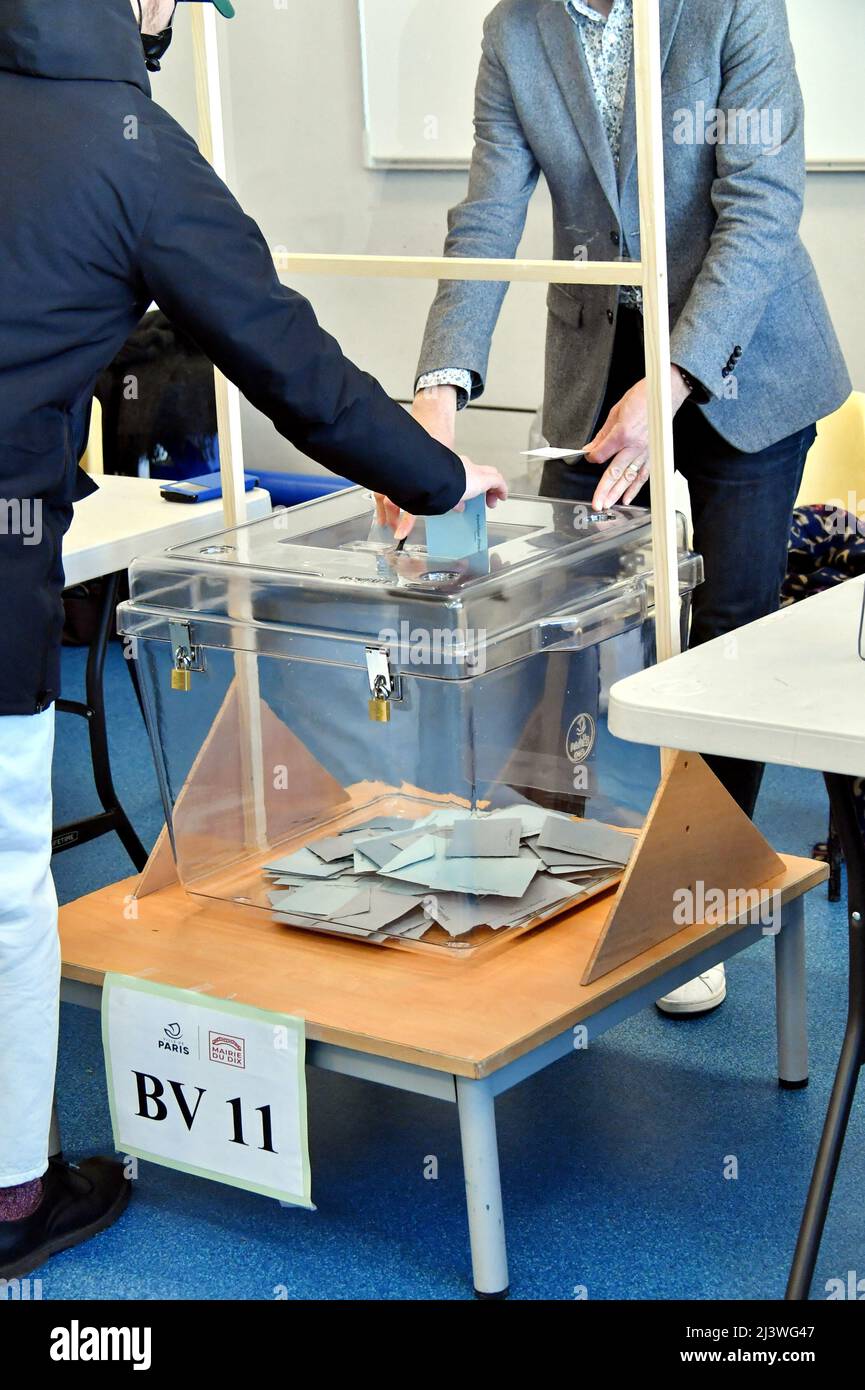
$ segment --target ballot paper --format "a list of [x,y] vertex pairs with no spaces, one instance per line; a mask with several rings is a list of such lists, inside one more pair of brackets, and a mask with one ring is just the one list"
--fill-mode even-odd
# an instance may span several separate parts
[[620,865],[627,864],[634,847],[635,839],[633,835],[592,820],[568,820],[561,817],[551,816],[544,824],[538,840],[538,850],[548,849],[601,859]]
[[379,867],[373,860],[366,857],[356,848],[353,853],[352,870],[353,874],[357,875],[366,874],[375,874],[379,872]]
[[424,919],[420,924],[410,927],[399,924],[395,927],[389,927],[384,930],[383,936],[392,935],[397,936],[402,940],[418,940],[423,938],[429,930],[430,924],[428,920]]
[[514,857],[519,855],[522,827],[519,819],[464,819],[454,824],[446,851],[446,857]]
[[369,906],[365,912],[340,915],[333,924],[344,923],[372,932],[377,932],[411,914],[416,918],[419,913],[422,919],[422,899],[419,894],[411,897],[399,897],[385,892],[380,888],[372,887]]
[[416,909],[397,920],[386,924],[380,931],[373,934],[369,939],[377,942],[395,938],[420,939],[430,930],[430,922],[422,909]]
[[497,931],[560,912],[618,881],[633,844],[633,837],[594,821],[576,820],[526,802],[485,814],[464,807],[442,806],[415,821],[382,816],[327,837],[265,866],[270,879],[268,894],[275,920],[284,924],[342,936],[379,942],[391,939],[421,940],[433,929],[456,940],[482,927]]
[[524,457],[553,461],[586,456],[586,449],[565,449],[546,446],[541,448],[522,452]]
[[570,869],[577,873],[590,873],[602,870],[614,870],[622,867],[617,861],[599,860],[549,849],[540,845],[534,845],[533,851],[542,861],[547,868],[561,868]]
[[426,518],[426,539],[428,556],[451,559],[460,559],[488,549],[486,498],[482,496],[466,503],[463,512],[452,511],[442,516]]
[[341,874],[347,861],[338,861],[332,864],[326,864],[309,849],[304,848],[285,858],[266,865],[268,871],[278,874],[300,874],[313,878],[328,878]]
[[395,871],[434,857],[436,850],[436,843],[433,837],[422,832],[412,832],[404,835],[388,836],[363,841],[358,848],[358,852],[362,859],[370,860],[383,872],[388,874]]
[[288,926],[301,927],[321,932],[331,932],[338,935],[352,936],[361,939],[370,939],[375,934],[373,929],[354,925],[350,922],[346,923],[335,923],[323,918],[285,912],[279,912],[274,914],[277,921]]
[[359,890],[353,885],[323,884],[314,883],[304,888],[298,888],[289,894],[286,902],[281,905],[281,910],[319,917],[346,917],[370,911],[371,889]]
[[441,892],[429,896],[425,901],[425,910],[429,918],[441,926],[453,937],[463,935],[481,925],[489,925],[488,919],[492,910],[487,899],[481,899],[475,896],[457,893]]
[[541,867],[540,860],[532,862],[521,857],[488,859],[447,857],[445,843],[437,847],[435,858],[395,872],[392,877],[405,881],[411,881],[434,890],[481,894],[489,893],[504,896],[521,896]]
[[326,863],[333,863],[341,859],[351,860],[353,845],[362,841],[374,833],[367,830],[356,830],[342,835],[337,835],[318,841],[312,842],[308,847],[315,855]]
[[550,879],[542,873],[535,879],[521,898],[501,899],[487,907],[487,925],[497,929],[524,920],[529,920],[551,909],[555,905],[582,896],[582,889]]

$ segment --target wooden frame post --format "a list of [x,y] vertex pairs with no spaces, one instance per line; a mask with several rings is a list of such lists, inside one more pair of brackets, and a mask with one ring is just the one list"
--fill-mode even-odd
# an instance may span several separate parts
[[[240,713],[239,737],[241,742],[240,754],[244,769],[244,786],[251,788],[244,818],[247,844],[263,848],[267,840],[267,819],[263,759],[262,712],[256,654],[239,652],[234,655]],[[196,93],[201,151],[224,181],[228,178],[216,10],[211,5],[194,5],[192,14]],[[247,522],[248,514],[245,486],[241,410],[239,389],[214,367],[218,438],[225,524],[228,530]]]
[[[209,5],[195,5],[192,9],[192,32],[200,151],[224,181],[227,177],[227,166],[216,11]],[[227,528],[234,528],[247,520],[240,398],[238,388],[214,368],[218,436],[225,522]]]
[[673,496],[675,467],[674,454],[669,300],[666,237],[666,206],[664,171],[660,31],[657,0],[636,0],[634,7],[637,135],[647,383],[648,387],[657,654],[661,662],[681,651],[678,547]]

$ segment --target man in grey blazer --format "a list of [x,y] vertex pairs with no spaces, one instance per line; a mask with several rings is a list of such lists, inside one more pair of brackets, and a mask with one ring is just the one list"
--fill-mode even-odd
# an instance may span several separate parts
[[[706,582],[696,593],[691,639],[695,646],[777,609],[793,506],[817,420],[842,406],[852,386],[814,269],[799,235],[805,185],[803,109],[784,0],[659,0],[663,70],[663,101],[676,461],[690,488],[696,547],[706,558]],[[501,0],[486,21],[476,100],[476,138],[467,198],[450,213],[446,255],[509,258],[518,251],[530,198],[543,172],[553,203],[553,256],[558,259],[639,259],[641,251],[637,171],[632,0]],[[648,424],[640,292],[580,284],[549,287],[544,433],[552,445],[578,447],[590,440],[588,462],[575,467],[553,462],[545,470],[541,492],[610,506],[618,502],[648,503]],[[431,311],[420,359],[414,414],[442,443],[453,445],[457,410],[484,390],[491,341],[507,285],[443,281]],[[712,760],[717,775],[751,815],[763,771],[756,764]],[[723,999],[723,971],[717,980],[672,1002],[676,1011],[698,1011]]]

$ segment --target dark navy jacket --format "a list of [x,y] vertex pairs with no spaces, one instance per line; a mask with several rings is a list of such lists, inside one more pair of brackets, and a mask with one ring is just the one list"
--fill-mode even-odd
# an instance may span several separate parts
[[454,454],[430,438],[374,381],[345,358],[335,340],[321,329],[307,300],[279,284],[263,234],[244,213],[181,128],[153,102],[130,0],[0,0],[0,714],[34,714],[58,694],[62,580],[61,540],[71,518],[71,504],[94,489],[77,464],[85,446],[94,383],[122,346],[151,301],[155,300],[289,440],[313,459],[365,486],[382,491],[411,512],[436,515],[453,507],[465,490],[464,469]]

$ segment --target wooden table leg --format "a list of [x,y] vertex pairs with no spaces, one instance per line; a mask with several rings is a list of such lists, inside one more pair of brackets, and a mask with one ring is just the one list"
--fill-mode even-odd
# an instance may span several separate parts
[[505,1299],[509,1291],[509,1283],[495,1118],[495,1099],[490,1080],[474,1080],[457,1076],[456,1084],[475,1294],[480,1299]]

